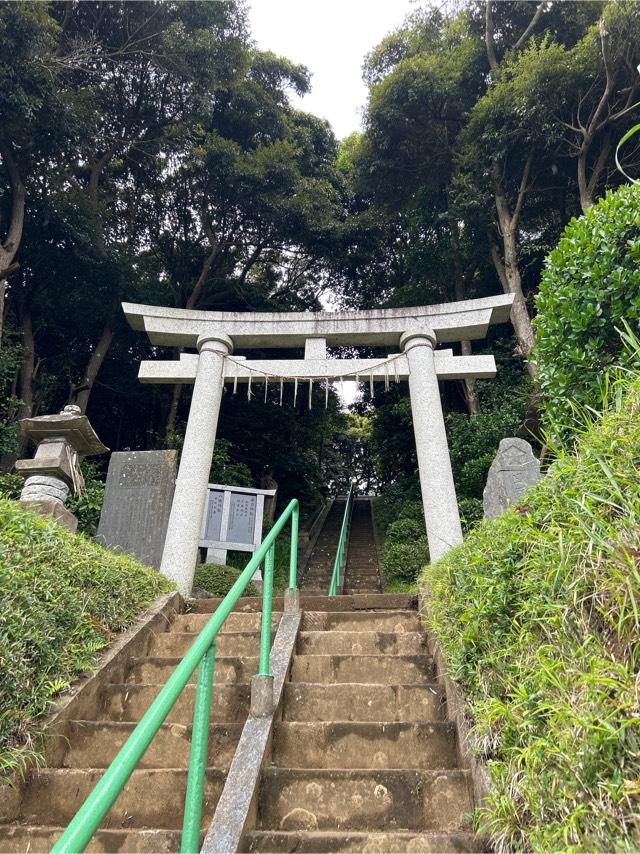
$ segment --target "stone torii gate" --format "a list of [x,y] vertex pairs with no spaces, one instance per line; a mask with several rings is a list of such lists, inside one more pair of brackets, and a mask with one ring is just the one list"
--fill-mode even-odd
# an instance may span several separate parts
[[[439,390],[438,379],[491,378],[497,373],[493,355],[454,356],[451,349],[435,350],[438,344],[484,338],[490,324],[508,321],[514,295],[499,296],[415,308],[381,309],[352,312],[243,313],[177,309],[125,303],[122,307],[132,328],[146,332],[152,344],[197,349],[174,361],[142,361],[138,376],[143,383],[194,383],[190,410],[160,571],[175,582],[184,597],[190,594],[224,383],[259,381],[335,380],[358,373],[371,382],[389,379],[389,363],[376,359],[327,359],[326,345],[400,348],[400,353],[393,358],[394,379],[408,379],[425,520],[431,560],[435,560],[463,540]],[[253,360],[230,356],[234,349],[305,347],[304,360]]]

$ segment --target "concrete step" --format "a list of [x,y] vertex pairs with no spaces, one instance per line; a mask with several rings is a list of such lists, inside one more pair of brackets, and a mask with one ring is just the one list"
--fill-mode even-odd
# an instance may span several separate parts
[[[260,632],[248,632],[220,633],[217,639],[216,655],[221,657],[238,656],[258,656],[260,651]],[[197,634],[173,631],[153,635],[150,640],[147,654],[152,657],[183,657],[196,639]],[[272,641],[275,634],[272,630]]]
[[[163,686],[159,685],[112,684],[105,687],[102,697],[102,715],[106,720],[131,722],[140,720]],[[250,708],[250,683],[241,684],[219,684],[214,686],[211,711],[211,720],[220,723],[239,723],[245,720]],[[188,725],[192,724],[195,695],[195,684],[186,686],[166,719],[166,723],[174,723]]]
[[409,830],[450,832],[470,829],[468,814],[471,810],[468,775],[463,771],[373,770],[320,770],[267,768],[264,773],[259,803],[259,829],[298,830],[338,830],[347,829],[377,831]]
[[374,593],[380,590],[380,585],[365,585],[354,587],[345,584],[344,589],[344,593],[348,595],[355,593]]
[[418,655],[427,653],[426,638],[424,632],[405,632],[401,633],[372,631],[342,631],[335,629],[331,631],[304,631],[299,634],[297,642],[297,654],[355,655]]
[[400,610],[376,612],[370,611],[348,612],[314,612],[306,611],[303,616],[301,630],[323,630],[356,631],[401,632],[416,632],[422,630],[419,616],[415,611]]
[[[134,830],[111,830],[99,829],[84,850],[90,854],[117,854],[122,851],[131,854],[162,854],[179,851],[181,830],[150,830],[146,829]],[[5,854],[24,854],[24,852],[48,852],[66,828],[63,827],[39,826],[0,826],[0,850]]]
[[438,684],[404,684],[392,685],[343,683],[330,685],[297,682],[285,684],[284,705],[284,716],[287,721],[417,721],[426,722],[443,720],[445,713],[444,699]]
[[[174,671],[182,659],[177,657],[143,657],[145,658],[131,658],[131,665],[127,681],[134,684],[157,684],[164,683]],[[258,656],[250,657],[215,657],[214,684],[229,682],[247,683],[251,678],[257,672],[258,664]],[[189,679],[189,684],[197,682],[197,667]]]
[[339,769],[383,768],[388,769],[454,769],[458,763],[455,728],[450,722],[428,723],[406,722],[402,723],[356,722],[287,722],[279,722],[275,728],[273,760],[277,767]]
[[[136,769],[101,826],[108,828],[140,828],[181,829],[187,774],[186,769]],[[40,769],[22,793],[16,816],[1,815],[8,805],[0,805],[0,820],[17,821],[24,824],[38,824],[44,814],[49,825],[66,826],[103,774],[104,769]],[[202,821],[205,828],[209,823],[223,787],[226,772],[219,769],[207,769],[205,776],[205,790]]]
[[[221,629],[220,634],[239,632],[259,632],[261,627],[261,611],[252,612],[232,612],[227,618]],[[211,618],[211,614],[197,613],[185,613],[177,616],[171,626],[170,631],[181,632],[200,632]],[[277,629],[282,613],[272,613],[272,629]]]
[[[301,605],[304,610],[315,611],[400,610],[406,609],[415,611],[417,607],[417,594],[401,594],[383,593],[330,597],[326,595],[305,595],[304,590],[301,599]],[[218,598],[211,599],[189,600],[189,608],[192,613],[213,613],[222,600]],[[262,607],[262,597],[247,597],[238,600],[234,611],[243,612],[260,611]],[[273,600],[273,611],[283,611],[283,599],[279,597]]]
[[270,852],[274,854],[317,854],[322,851],[326,854],[341,854],[345,852],[362,852],[368,854],[434,854],[463,854],[463,852],[480,852],[487,849],[482,847],[472,833],[460,832],[447,833],[391,832],[356,832],[340,833],[325,831],[254,831],[247,834],[244,840],[247,852]]
[[[136,722],[69,721],[65,727],[65,735],[68,740],[68,747],[61,764],[64,768],[106,768],[135,728]],[[140,761],[138,768],[188,768],[191,743],[191,726],[173,723],[162,725]],[[208,765],[213,768],[228,769],[241,733],[242,723],[212,723],[209,730],[208,747]]]
[[435,675],[433,661],[428,655],[405,656],[363,655],[358,656],[322,655],[299,655],[294,658],[291,681],[324,683],[349,682],[392,684],[433,682]]

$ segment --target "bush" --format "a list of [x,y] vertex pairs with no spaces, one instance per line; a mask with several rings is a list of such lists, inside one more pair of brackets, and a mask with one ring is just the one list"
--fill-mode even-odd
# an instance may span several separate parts
[[598,407],[601,373],[619,357],[622,347],[616,327],[621,327],[623,318],[635,329],[640,321],[640,186],[630,185],[610,192],[583,216],[569,223],[557,247],[548,257],[537,297],[536,339],[534,357],[539,369],[539,384],[543,396],[542,415],[548,429],[572,429],[575,414],[571,403]]
[[171,589],[171,583],[158,573],[125,556],[117,555],[78,535],[74,535],[32,513],[22,510],[15,502],[0,498],[0,711],[0,776],[22,771],[38,757],[38,720],[48,709],[53,699],[75,679],[94,668],[97,653],[111,641],[113,634],[131,624],[145,607],[160,594]]
[[[206,563],[198,566],[194,576],[193,586],[204,589],[213,596],[222,597],[226,595],[241,574],[241,570],[235,567],[211,563]],[[253,583],[249,582],[242,596],[258,596],[260,592]]]
[[412,543],[426,535],[424,517],[418,519],[412,518],[400,518],[389,525],[386,532],[385,545],[408,543]]
[[67,509],[78,517],[78,532],[90,536],[94,536],[97,530],[104,497],[105,486],[98,473],[97,464],[89,462],[82,462],[81,467],[85,482],[84,490],[79,496],[71,493],[66,503]]
[[414,584],[425,564],[429,559],[428,546],[426,536],[410,542],[393,542],[385,543],[384,549],[383,562],[384,588],[387,589],[396,582],[401,582],[405,584]]
[[494,789],[477,816],[480,830],[489,833],[498,850],[637,850],[637,806],[640,770],[637,676],[640,665],[640,520],[640,374],[619,379],[612,409],[583,429],[574,454],[561,450],[548,475],[527,493],[517,512],[511,509],[494,521],[484,521],[469,533],[465,542],[423,572],[423,580],[431,599],[429,626],[440,640],[450,674],[462,687],[473,723],[475,747],[488,761]]

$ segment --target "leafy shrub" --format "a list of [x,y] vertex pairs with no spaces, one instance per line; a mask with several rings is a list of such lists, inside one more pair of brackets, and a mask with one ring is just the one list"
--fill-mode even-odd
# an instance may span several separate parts
[[37,758],[37,719],[46,712],[55,696],[77,677],[93,668],[97,652],[109,643],[114,633],[131,624],[146,605],[173,586],[163,576],[125,556],[117,555],[78,535],[74,535],[30,512],[22,510],[15,502],[0,498],[0,686],[0,776],[16,771],[23,772],[29,763]]
[[462,686],[474,726],[476,749],[488,759],[494,790],[476,817],[481,831],[490,833],[498,850],[636,850],[638,781],[640,770],[637,676],[640,665],[640,482],[640,372],[616,381],[620,394],[611,394],[611,409],[582,430],[574,455],[561,449],[547,476],[528,492],[518,512],[510,510],[494,521],[484,521],[470,532],[463,544],[423,571],[423,580],[431,599],[429,626],[440,640],[451,676]]
[[0,473],[0,497],[11,499],[18,499],[24,484],[24,478],[18,474],[10,473]]
[[75,514],[78,519],[78,532],[90,536],[94,536],[97,530],[104,497],[105,486],[98,473],[97,464],[89,462],[83,462],[81,466],[85,482],[85,488],[80,495],[70,494],[66,504],[69,511]]
[[426,535],[424,517],[419,519],[411,518],[401,518],[390,524],[387,528],[385,539],[385,544],[389,545],[394,544],[411,543]]
[[483,503],[480,499],[472,498],[461,498],[458,502],[462,529],[465,534],[476,522],[483,518]]
[[385,542],[383,557],[383,569],[385,588],[397,581],[409,584],[414,584],[429,557],[426,535],[409,542]]
[[[198,566],[195,571],[193,586],[204,589],[213,596],[220,597],[225,596],[240,576],[241,570],[235,567],[211,563],[206,563]],[[259,596],[259,591],[253,583],[249,582],[242,596]]]
[[572,403],[598,407],[601,373],[619,357],[622,347],[616,328],[621,326],[623,317],[635,329],[640,321],[640,186],[630,185],[610,192],[583,216],[569,222],[557,247],[548,257],[537,297],[536,340],[534,354],[539,370],[539,384],[543,396],[542,415],[548,427],[570,429],[575,417]]

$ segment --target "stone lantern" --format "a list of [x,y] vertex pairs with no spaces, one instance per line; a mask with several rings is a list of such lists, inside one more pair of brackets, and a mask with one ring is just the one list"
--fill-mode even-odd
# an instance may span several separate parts
[[108,449],[98,438],[88,420],[77,405],[68,405],[58,414],[22,419],[20,423],[21,436],[32,440],[37,446],[34,458],[18,460],[15,465],[16,471],[26,479],[19,501],[21,505],[54,520],[63,527],[73,532],[77,529],[78,519],[64,506],[71,488],[76,493],[81,492],[84,484],[79,465],[82,457],[105,453]]

